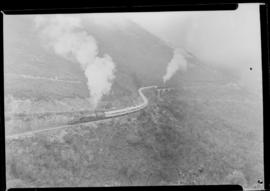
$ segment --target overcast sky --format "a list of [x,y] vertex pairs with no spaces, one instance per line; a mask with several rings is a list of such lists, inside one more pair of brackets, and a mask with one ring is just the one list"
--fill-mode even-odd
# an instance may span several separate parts
[[[80,19],[84,18],[85,20],[95,22],[106,27],[119,27],[124,28],[126,25],[126,19],[131,19],[153,34],[162,39],[172,47],[178,49],[184,48],[193,54],[203,63],[228,70],[237,78],[239,83],[248,87],[256,88],[261,85],[261,48],[259,4],[239,4],[238,9],[233,11],[202,11],[186,12],[188,11],[168,12],[128,13],[119,13],[77,14]],[[75,15],[64,16],[67,18],[76,16]]]
[[[186,12],[172,12],[162,13],[158,12],[148,13],[133,13],[127,14],[127,17],[133,20],[149,31],[167,42],[172,46],[176,48],[185,48],[197,56],[202,62],[219,67],[231,69],[240,80],[240,83],[253,87],[261,83],[261,48],[259,6],[259,4],[239,4],[238,10],[232,11],[208,11]],[[249,71],[251,67],[253,71]]]

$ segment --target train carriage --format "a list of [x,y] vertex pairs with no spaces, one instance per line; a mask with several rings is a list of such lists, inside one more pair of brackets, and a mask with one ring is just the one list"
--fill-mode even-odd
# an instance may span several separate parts
[[104,111],[100,110],[96,110],[95,112],[96,118],[100,119],[101,118],[105,118],[106,116]]

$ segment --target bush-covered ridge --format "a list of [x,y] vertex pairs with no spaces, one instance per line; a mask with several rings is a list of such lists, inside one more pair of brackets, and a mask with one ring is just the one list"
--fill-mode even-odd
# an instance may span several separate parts
[[[7,173],[9,186],[97,186],[112,185],[149,185],[172,184],[218,184],[233,183],[240,184],[247,188],[256,186],[257,179],[262,179],[262,135],[260,118],[242,117],[250,115],[258,116],[255,110],[250,110],[255,103],[251,98],[249,104],[244,104],[237,98],[238,92],[230,100],[236,101],[230,104],[226,102],[215,102],[215,98],[222,98],[219,94],[224,88],[213,91],[210,87],[204,95],[211,95],[211,100],[205,101],[203,93],[194,94],[187,90],[181,89],[173,93],[162,95],[158,97],[150,92],[147,96],[151,98],[150,105],[143,111],[131,115],[80,126],[42,134],[24,139],[20,139],[7,142]],[[217,113],[219,107],[223,108],[224,116]],[[239,117],[232,118],[237,112]],[[224,94],[223,99],[229,98]]]

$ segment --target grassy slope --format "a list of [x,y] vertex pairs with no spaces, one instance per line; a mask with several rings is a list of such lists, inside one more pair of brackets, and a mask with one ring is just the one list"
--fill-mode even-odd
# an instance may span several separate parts
[[109,54],[120,69],[125,68],[126,72],[136,75],[141,85],[149,85],[161,83],[161,76],[163,76],[166,70],[167,64],[173,56],[173,50],[158,38],[154,36],[145,30],[135,23],[130,21],[126,26],[121,28],[119,27],[114,29],[106,28],[101,27],[93,23],[89,23],[89,28],[88,32],[95,37],[97,41],[100,48],[100,55]]
[[[5,21],[5,63],[4,67],[5,71],[5,93],[6,97],[5,102],[6,106],[4,111],[9,112],[23,113],[58,112],[91,109],[91,107],[87,100],[89,94],[83,72],[77,63],[64,59],[57,55],[51,50],[46,48],[42,43],[37,31],[35,29],[33,20],[26,16],[6,16]],[[90,22],[87,31],[95,37],[98,43],[100,55],[101,57],[105,53],[110,55],[116,64],[116,77],[112,86],[112,90],[109,95],[104,96],[102,101],[98,107],[123,107],[138,103],[138,94],[137,89],[145,84],[157,83],[160,79],[161,73],[165,71],[166,65],[172,55],[172,50],[163,43],[157,38],[145,31],[134,23],[129,23],[125,29],[117,28],[105,28]],[[69,83],[35,79],[25,79],[15,75],[26,75],[50,78],[59,77],[57,79],[82,81],[80,83]],[[34,126],[29,121],[23,119],[8,123],[10,132],[23,131],[24,127],[19,128],[18,124]],[[34,125],[38,125],[44,121],[39,122],[33,119]],[[146,64],[149,67],[145,69]]]
[[[56,76],[61,79],[72,79],[85,81],[83,74],[77,64],[68,61],[61,58],[42,46],[35,30],[33,21],[23,17],[6,16],[5,19],[5,42],[4,40],[5,48],[5,62],[4,69],[5,73],[20,74],[45,77],[54,77]],[[54,84],[50,82],[39,80],[33,80],[31,81],[22,79],[18,79],[9,76],[5,76],[5,90],[6,94],[13,94],[17,97],[22,98],[33,98],[53,95],[55,94],[65,96],[72,96],[72,89],[76,88],[77,94],[84,97],[88,95],[88,91],[85,91],[86,85],[75,88],[76,84],[70,84],[61,88],[58,84]]]
[[[78,64],[60,57],[51,50],[46,48],[42,42],[34,26],[33,20],[26,16],[7,16],[5,19],[5,63],[4,67],[5,73],[5,110],[7,115],[14,112],[26,114],[48,112],[60,112],[82,110],[91,110],[91,106],[87,99],[89,94],[84,75]],[[109,54],[113,59],[116,65],[116,77],[109,95],[104,96],[99,108],[109,107],[120,108],[136,104],[139,102],[137,89],[146,83],[156,83],[160,78],[162,72],[164,72],[166,65],[170,58],[172,50],[169,48],[157,38],[145,31],[134,23],[129,23],[126,29],[114,28],[105,28],[90,22],[87,31],[97,39],[101,57],[105,53]],[[29,117],[20,119],[8,118],[11,120],[6,121],[7,134],[45,128],[51,125],[54,119],[58,123],[65,123],[70,116],[59,116],[55,117],[44,117],[44,119],[36,119]],[[53,78],[56,77],[63,80],[74,80],[82,82],[80,83],[70,83],[60,82],[38,79],[29,79],[20,77],[21,74],[37,77]],[[151,53],[145,54],[146,50]],[[147,71],[145,68],[146,64],[148,67]],[[155,66],[160,65],[160,68]]]
[[[7,149],[7,169],[9,185],[18,186],[91,186],[116,185],[148,185],[171,184],[217,184],[234,183],[249,187],[256,187],[256,180],[262,178],[262,142],[260,110],[258,101],[250,97],[245,101],[241,95],[241,90],[227,95],[223,92],[232,92],[233,89],[224,87],[217,89],[209,86],[202,89],[182,89],[177,92],[164,95],[160,99],[155,97],[150,91],[148,97],[151,97],[151,105],[145,110],[138,113],[123,117],[71,128],[29,138],[9,141]],[[221,103],[219,98],[227,101]],[[213,99],[206,99],[209,95]]]
[[[76,96],[85,97],[89,96],[86,85],[86,80],[78,64],[55,55],[51,50],[45,48],[41,41],[36,30],[35,31],[33,20],[23,16],[19,17],[13,16],[6,16],[5,21],[5,73],[20,74],[47,77],[57,77],[61,79],[77,80],[81,80],[82,84],[77,87],[77,84],[66,84],[62,87],[55,83],[38,80],[32,80],[32,81],[6,76],[5,93],[12,94],[20,98],[49,97],[57,99],[61,96],[66,97],[72,97]],[[108,29],[90,22],[87,31],[95,37],[98,43],[100,55],[101,56],[105,53],[110,55],[116,64],[118,72],[116,73],[115,86],[115,92],[126,93],[131,88],[133,92],[137,92],[137,84],[133,78],[135,75],[139,84],[156,83],[159,81],[165,70],[166,66],[172,55],[172,50],[163,43],[157,38],[145,31],[134,23],[128,24],[126,29],[112,28]],[[147,71],[145,67],[147,64]]]

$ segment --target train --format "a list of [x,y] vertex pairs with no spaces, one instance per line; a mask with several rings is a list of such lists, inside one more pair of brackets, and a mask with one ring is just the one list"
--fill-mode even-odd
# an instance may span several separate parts
[[74,124],[86,122],[101,120],[103,119],[116,117],[132,113],[140,110],[144,108],[148,105],[148,100],[144,95],[141,90],[153,88],[157,88],[157,86],[150,86],[148,87],[143,87],[138,90],[139,93],[143,101],[142,103],[138,105],[125,108],[121,109],[111,110],[112,111],[97,110],[95,111],[91,114],[87,116],[79,118],[79,119],[72,120],[69,124]]
[[105,113],[106,112],[101,110],[97,110],[93,112],[94,113],[89,114],[86,116],[81,117],[78,119],[74,119],[67,123],[70,124],[75,124],[88,122],[93,121],[95,121],[107,118]]
[[73,120],[68,124],[75,124],[88,122],[93,121],[101,120],[103,119],[116,117],[132,113],[140,110],[147,106],[148,102],[135,106],[133,106],[121,109],[113,110],[109,111],[97,110],[93,112],[93,113],[83,117],[81,117],[78,119]]

